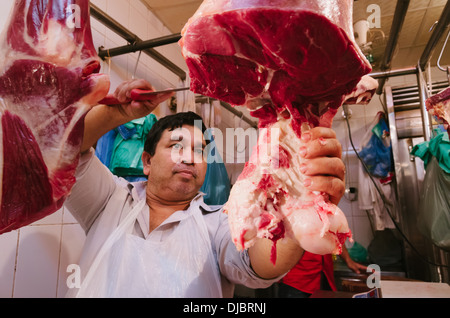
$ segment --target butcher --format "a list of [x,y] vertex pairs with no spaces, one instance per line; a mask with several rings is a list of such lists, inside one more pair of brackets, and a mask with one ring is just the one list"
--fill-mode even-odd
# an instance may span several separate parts
[[[159,95],[153,100],[141,102],[128,102],[132,89],[153,89],[149,82],[142,80],[133,80],[120,84],[113,94],[122,104],[116,107],[101,105],[92,108],[86,116],[81,158],[76,173],[76,182],[65,205],[78,221],[87,234],[86,242],[80,260],[81,284],[69,290],[67,297],[233,297],[235,283],[252,288],[265,288],[278,281],[298,262],[304,252],[299,244],[288,237],[278,240],[275,265],[271,260],[272,241],[261,237],[250,249],[237,250],[231,237],[227,214],[205,204],[199,191],[204,181],[207,165],[202,153],[208,142],[203,136],[205,128],[199,116],[193,113],[180,113],[162,118],[151,128],[142,157],[145,175],[149,177],[146,182],[130,183],[113,175],[95,156],[93,147],[98,139],[111,129],[135,119],[148,115],[162,102],[170,97],[170,93]],[[344,193],[344,165],[341,159],[341,146],[330,128],[316,127],[310,131],[310,137],[306,145],[305,158],[308,162],[308,169],[304,173],[311,179],[310,190],[327,193],[336,205]]]

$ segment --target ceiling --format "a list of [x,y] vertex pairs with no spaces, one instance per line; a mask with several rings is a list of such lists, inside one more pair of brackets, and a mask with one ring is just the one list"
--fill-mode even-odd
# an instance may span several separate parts
[[[413,66],[416,66],[419,59],[431,35],[430,29],[435,22],[439,20],[447,0],[412,0],[409,5],[407,14],[401,31],[396,49],[392,60],[391,69],[395,69]],[[385,47],[389,36],[397,1],[387,0],[358,0],[354,2],[354,14],[353,21],[366,20],[371,16],[372,12],[367,10],[369,5],[374,4],[379,6],[381,15],[380,24],[380,28],[372,28],[368,35],[368,41],[372,42],[370,51],[374,57],[374,71],[379,68],[380,62],[384,55]],[[198,0],[141,0],[166,26],[172,33],[179,33],[187,21],[196,11],[202,1]],[[444,43],[447,33],[446,31],[436,47],[431,59],[431,64],[435,65]],[[450,65],[450,42],[449,42],[441,60],[440,65]]]

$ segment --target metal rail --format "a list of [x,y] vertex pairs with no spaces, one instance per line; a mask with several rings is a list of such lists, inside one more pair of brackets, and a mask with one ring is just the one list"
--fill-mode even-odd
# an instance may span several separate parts
[[175,34],[144,41],[138,41],[132,44],[127,45],[114,48],[110,49],[99,49],[99,56],[103,59],[107,57],[112,57],[135,52],[139,51],[143,51],[152,48],[169,44],[176,43],[181,39],[181,34]]
[[[380,71],[386,71],[390,69],[392,60],[398,41],[399,36],[406,16],[409,5],[410,0],[398,0],[395,11],[390,33],[388,42],[386,46],[384,55],[382,63],[380,67]],[[383,77],[378,80],[379,86],[376,92],[379,96],[382,94],[386,79],[386,77]]]
[[405,68],[387,71],[373,72],[369,74],[368,75],[375,79],[389,78],[390,77],[401,76],[415,74],[417,73],[417,68],[415,67],[411,67],[409,68]]
[[[129,45],[135,45],[144,41],[124,27],[94,4],[90,3],[90,13],[92,17],[93,17],[117,34],[131,44]],[[151,47],[150,48],[142,49],[142,51],[148,55],[156,61],[178,76],[182,80],[186,80],[186,72],[182,69],[169,60],[160,53]],[[109,56],[108,51],[102,48],[99,49],[99,54],[103,59]]]

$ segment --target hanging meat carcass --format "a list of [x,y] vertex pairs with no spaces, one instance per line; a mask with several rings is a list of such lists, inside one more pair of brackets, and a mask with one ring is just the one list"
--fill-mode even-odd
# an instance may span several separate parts
[[53,213],[60,208],[75,182],[74,175],[78,162],[83,133],[84,116],[95,103],[104,97],[109,89],[109,80],[107,76],[98,74],[100,64],[92,41],[88,0],[17,0],[0,40],[0,118],[1,122],[0,149],[0,234],[22,227]]
[[299,154],[302,145],[301,136],[304,131],[317,126],[330,127],[337,110],[344,102],[366,104],[371,100],[378,83],[366,75],[372,68],[354,41],[352,22],[352,0],[205,0],[183,29],[180,45],[190,73],[192,91],[225,101],[235,106],[247,106],[258,120],[261,131],[258,143],[237,182],[233,187],[224,211],[228,213],[232,237],[238,249],[244,249],[253,245],[256,238],[266,237],[274,241],[273,257],[275,254],[277,240],[287,236],[295,238],[304,249],[317,254],[340,253],[344,241],[351,235],[345,216],[339,208],[330,202],[325,194],[309,191],[303,185],[304,177],[300,170],[303,161]]
[[426,100],[426,107],[429,113],[434,116],[443,121],[446,126],[447,124],[447,129],[450,135],[450,125],[449,127],[450,121],[450,87],[443,90],[437,94],[430,97]]

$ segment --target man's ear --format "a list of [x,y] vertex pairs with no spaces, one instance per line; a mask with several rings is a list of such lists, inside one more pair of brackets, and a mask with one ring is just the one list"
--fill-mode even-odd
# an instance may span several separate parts
[[151,156],[150,154],[145,151],[142,153],[142,157],[143,169],[144,174],[148,176],[150,172]]

